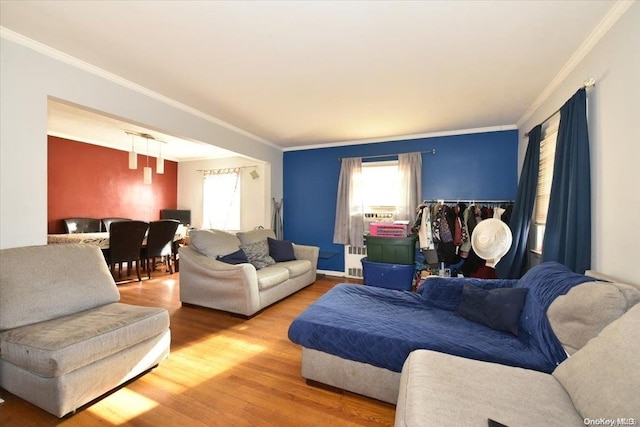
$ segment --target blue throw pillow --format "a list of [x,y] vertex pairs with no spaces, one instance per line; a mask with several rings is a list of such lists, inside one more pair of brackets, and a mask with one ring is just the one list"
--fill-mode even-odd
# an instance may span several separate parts
[[230,264],[234,264],[249,263],[249,261],[245,253],[241,248],[237,251],[223,256],[217,256],[217,259],[223,262]]
[[268,243],[269,247],[269,255],[277,262],[282,262],[294,260],[296,259],[294,253],[293,245],[291,241],[277,240],[271,238],[267,238]]
[[481,289],[469,284],[465,284],[463,290],[463,300],[454,312],[467,319],[499,331],[508,332],[516,336],[519,334],[519,329],[520,317],[528,290],[527,288],[499,288],[487,290]]
[[488,279],[466,278],[446,278],[434,276],[429,278],[424,281],[417,291],[423,298],[425,304],[433,307],[450,311],[455,311],[463,300],[463,289],[464,285],[472,285],[481,289],[510,288],[518,281],[509,279]]

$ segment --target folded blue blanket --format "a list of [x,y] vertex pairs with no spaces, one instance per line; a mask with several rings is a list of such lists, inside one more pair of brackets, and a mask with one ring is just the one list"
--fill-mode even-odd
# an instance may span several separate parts
[[[446,279],[429,279],[427,286],[418,293],[350,284],[339,284],[316,301],[294,320],[289,329],[289,339],[300,345],[344,358],[399,372],[409,353],[417,349],[428,349],[479,360],[532,369],[550,373],[566,356],[546,319],[546,310],[556,296],[566,293],[571,287],[592,279],[571,272],[558,263],[546,263],[531,270],[521,280],[485,280],[456,278]],[[518,337],[472,322],[454,314],[453,311],[461,301],[461,289],[465,282],[486,288],[499,287],[529,287],[521,319],[521,333]]]

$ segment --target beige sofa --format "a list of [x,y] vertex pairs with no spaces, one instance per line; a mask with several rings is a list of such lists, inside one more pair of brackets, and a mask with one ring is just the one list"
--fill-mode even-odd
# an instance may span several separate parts
[[[553,425],[571,426],[598,425],[636,425],[640,420],[640,309],[638,288],[613,282],[608,284],[588,282],[575,287],[565,295],[557,298],[548,309],[548,316],[555,333],[570,356],[550,374],[464,358],[426,350],[413,351],[407,359],[401,373],[395,421],[395,427],[452,425],[467,426],[487,426],[489,418],[507,426],[530,426]],[[593,276],[604,276],[593,272],[587,273]]]
[[274,231],[267,229],[258,229],[250,231],[233,234],[218,230],[195,230],[190,233],[188,246],[180,247],[180,298],[183,303],[211,308],[246,316],[251,316],[270,305],[313,283],[316,278],[317,263],[319,251],[318,247],[293,244],[293,248],[296,260],[278,262],[273,265],[258,269],[250,263],[230,264],[220,261],[217,257],[231,254],[239,250],[241,246],[263,241],[269,238],[275,239]]
[[57,416],[62,417],[158,364],[168,356],[170,345],[169,317],[166,309],[119,304],[120,295],[99,248],[87,245],[68,244],[5,249],[0,252],[0,387]]

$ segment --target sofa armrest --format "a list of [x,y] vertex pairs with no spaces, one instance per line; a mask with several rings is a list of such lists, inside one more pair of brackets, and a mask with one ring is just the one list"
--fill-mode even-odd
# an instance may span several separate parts
[[201,254],[190,247],[180,247],[180,297],[182,302],[203,306],[246,315],[252,315],[260,309],[260,301],[256,269],[252,264],[246,263],[234,265],[225,263]]
[[319,247],[313,246],[293,244],[294,252],[296,259],[304,259],[309,260],[312,264],[313,276],[315,277],[317,269],[317,265],[319,254]]
[[446,310],[454,311],[462,301],[463,298],[462,291],[465,284],[469,284],[486,290],[500,288],[512,288],[519,280],[507,279],[491,279],[465,278],[428,277],[416,291],[423,297],[425,304]]

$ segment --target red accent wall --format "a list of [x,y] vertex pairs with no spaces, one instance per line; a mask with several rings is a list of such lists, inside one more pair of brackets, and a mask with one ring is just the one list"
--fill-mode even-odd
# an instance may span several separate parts
[[128,167],[128,152],[93,145],[56,137],[48,136],[48,233],[64,233],[62,219],[72,217],[89,217],[94,218],[123,217],[146,221],[159,220],[161,209],[177,209],[177,162],[165,160],[165,172],[161,176],[155,172],[156,159],[149,156],[149,166],[153,168],[152,185],[143,184],[143,168],[146,164],[146,157],[138,153],[138,168],[132,171]]

